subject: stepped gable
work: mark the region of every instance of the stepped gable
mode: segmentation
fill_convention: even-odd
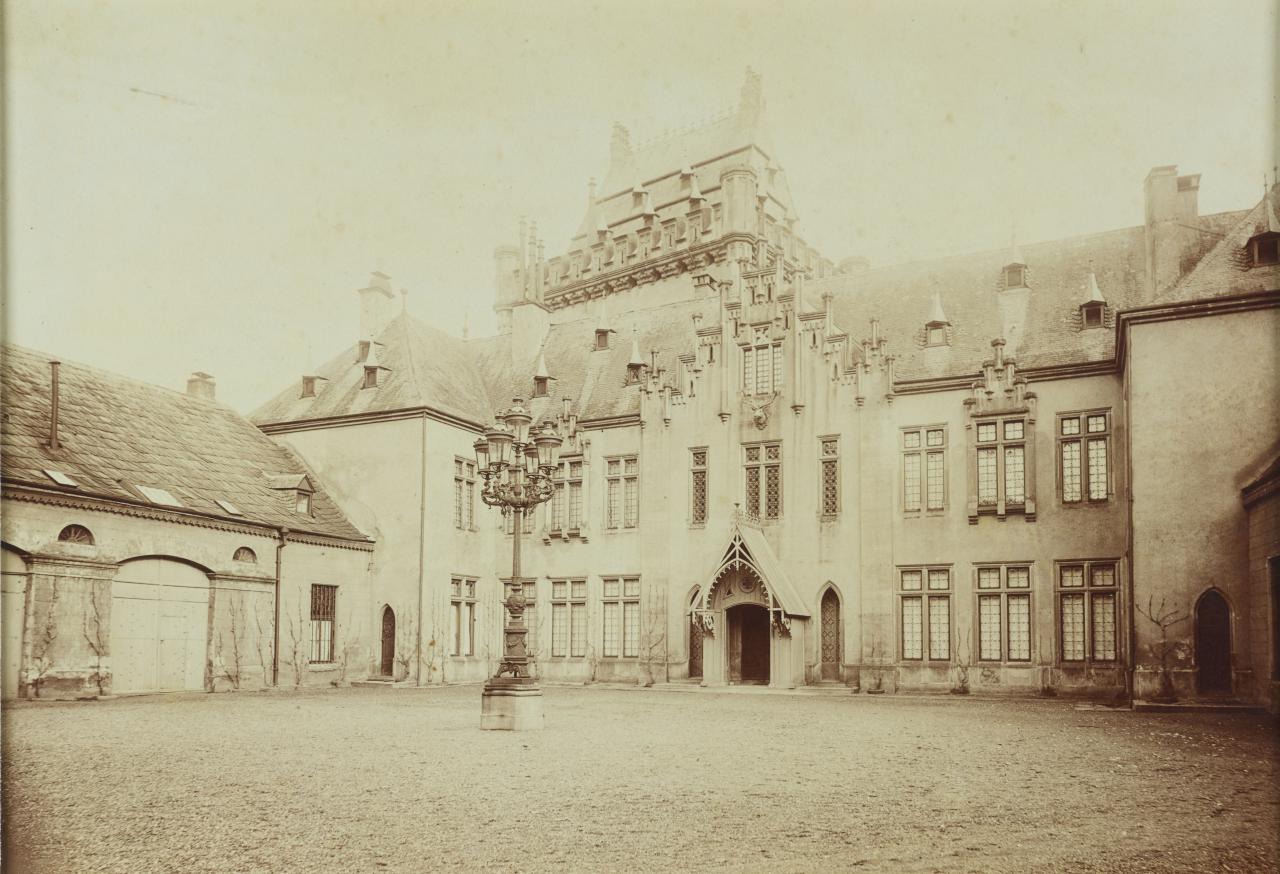
[[[317,386],[316,397],[303,397],[298,381],[250,414],[253,421],[260,425],[425,407],[475,423],[489,422],[491,415],[491,398],[466,342],[401,313],[376,337],[374,352],[379,370],[377,388],[363,388],[365,363],[359,360],[358,345],[348,347],[327,362],[315,373],[327,381]]]
[[[1161,294],[1155,302],[1166,303],[1214,298],[1255,292],[1280,290],[1280,264],[1252,266],[1247,244],[1252,237],[1266,228],[1276,226],[1276,217],[1280,212],[1280,187],[1274,187],[1250,210],[1225,214],[1235,218],[1223,231],[1224,236],[1184,278]]]
[[[158,387],[77,363],[62,361],[59,378],[59,450],[48,447],[51,412],[50,362],[56,356],[6,344],[0,372],[5,400],[1,471],[6,485],[32,485],[73,495],[161,507],[236,522],[247,521],[365,543],[369,539],[350,523],[302,461],[232,410],[213,401]],[[311,517],[294,512],[294,492],[271,488],[271,477],[307,475],[314,489]],[[175,508],[154,504],[130,487],[164,488],[183,505]],[[77,486],[57,485],[44,471],[53,470],[70,477]],[[241,514],[231,514],[215,501],[229,501]]]

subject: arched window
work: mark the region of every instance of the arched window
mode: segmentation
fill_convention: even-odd
[[[256,553],[250,548],[246,546],[242,546],[236,550],[233,556],[234,561],[250,563],[257,563],[257,558]]]
[[[64,542],[90,545],[94,545],[94,539],[90,530],[86,527],[76,524],[72,524],[63,528],[58,537],[59,541]]]

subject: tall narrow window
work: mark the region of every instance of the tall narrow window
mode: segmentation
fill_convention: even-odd
[[[611,529],[636,527],[638,520],[638,460],[634,455],[623,458],[616,458],[607,460],[606,526]]]
[[[1062,662],[1115,662],[1118,657],[1117,629],[1118,625],[1118,591],[1115,561],[1080,561],[1060,564],[1058,568],[1058,616],[1061,658]]]
[[[552,580],[552,657],[581,657],[586,655],[587,613],[586,580]]]
[[[901,657],[905,660],[949,661],[951,657],[951,573],[948,567],[899,568],[900,644]]]
[[[1026,419],[1017,417],[976,422],[976,440],[977,502],[980,510],[995,510],[1002,500],[1007,509],[1020,510],[1027,502],[1026,437]]]
[[[454,524],[456,528],[467,530],[474,528],[474,510],[476,475],[474,462],[455,457],[454,470]]]
[[[781,390],[783,378],[783,342],[770,340],[770,328],[766,326],[753,328],[751,344],[744,347],[743,370],[743,391],[749,394],[764,394]]]
[[[639,607],[640,581],[638,577],[604,578],[603,583],[603,630],[602,655],[606,657],[636,657],[639,653],[639,628],[640,614]]]
[[[576,531],[581,527],[582,503],[583,464],[581,460],[570,460],[559,463],[554,484],[555,490],[550,505],[550,529],[557,532],[565,530]]]
[[[780,442],[744,445],[744,499],[746,512],[762,519],[777,519],[781,517],[782,507],[782,479]]]
[[[311,585],[311,642],[310,663],[330,663],[334,661],[336,607],[337,586],[327,585]]]
[[[934,427],[905,429],[902,433],[902,443],[903,507],[906,512],[917,512],[924,508],[930,511],[939,511],[945,509],[946,501],[945,477],[946,461],[946,427]]]
[[[476,607],[476,580],[456,577],[451,579],[451,656],[467,656],[474,655],[474,638]]]
[[[692,525],[701,525],[705,523],[707,518],[708,458],[708,451],[705,447],[690,450],[691,455],[690,462],[691,466],[690,475],[690,520]]]
[[[1111,432],[1109,411],[1066,414],[1058,417],[1058,448],[1062,502],[1069,503],[1106,501],[1110,493],[1109,451]]]
[[[839,442],[838,437],[825,437],[820,439],[820,453],[821,515],[832,518],[840,513],[840,487]]]
[[[1022,662],[1031,660],[1031,638],[1030,567],[1026,565],[978,566],[977,571],[978,604],[977,617],[978,659],[985,661],[999,661]]]

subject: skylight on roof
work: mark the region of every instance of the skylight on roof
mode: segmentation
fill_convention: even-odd
[[[244,513],[234,504],[232,502],[221,499],[215,499],[215,501],[227,514],[240,516]]]
[[[135,487],[146,499],[155,504],[178,507],[185,506],[167,490],[162,488],[137,485]]]
[[[73,487],[78,487],[79,485],[76,481],[69,476],[59,471],[46,469],[43,472],[58,485]]]

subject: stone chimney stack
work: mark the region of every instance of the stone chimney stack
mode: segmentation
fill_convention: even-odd
[[[612,169],[621,170],[629,166],[633,158],[633,152],[628,129],[616,121],[613,125],[610,149],[610,160]]]
[[[1150,300],[1175,283],[1193,267],[1203,253],[1198,226],[1198,202],[1199,174],[1178,176],[1176,164],[1152,168],[1144,183],[1145,207],[1146,299]]]
[[[187,395],[209,401],[214,401],[216,397],[216,382],[212,375],[202,372],[195,372],[188,378],[186,391]]]
[[[499,332],[505,333],[510,330],[510,317],[511,309],[517,302],[521,296],[520,248],[512,245],[497,246],[494,252],[495,278],[495,293],[494,310],[497,315]]]
[[[392,308],[393,293],[388,275],[374,270],[368,286],[359,290],[360,300],[360,339],[373,339],[379,336],[393,317]]]

